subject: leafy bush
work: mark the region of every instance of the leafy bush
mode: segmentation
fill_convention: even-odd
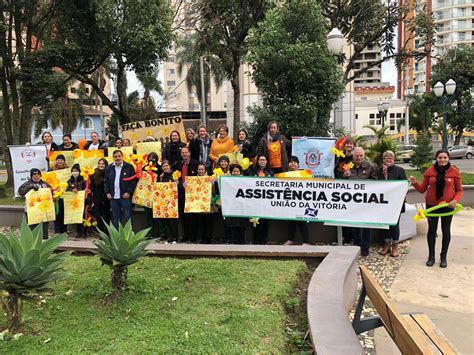
[[[8,236],[0,233],[0,290],[3,290],[2,304],[7,316],[7,329],[13,333],[19,330],[21,323],[21,310],[23,301],[41,302],[41,293],[51,290],[45,287],[49,282],[57,280],[66,276],[66,272],[61,272],[61,265],[70,252],[64,252],[52,255],[56,248],[66,240],[68,236],[55,236],[44,241],[41,223],[32,231],[24,219],[21,225],[19,239],[11,230]]]
[[[130,219],[123,227],[121,223],[118,229],[111,223],[105,225],[109,234],[99,230],[100,240],[94,242],[98,249],[96,253],[100,258],[102,263],[109,266],[112,270],[112,285],[115,294],[120,295],[125,288],[125,282],[127,275],[128,266],[137,262],[140,257],[147,254],[145,249],[152,241],[145,239],[149,229],[142,230],[137,233],[133,231]]]
[[[418,137],[416,141],[417,146],[415,149],[414,156],[412,162],[417,168],[419,170],[425,171],[431,164],[432,160],[433,162],[433,157],[431,141],[430,136],[426,133],[419,133]]]
[[[396,143],[392,139],[391,137],[386,134],[386,132],[389,127],[390,126],[386,126],[380,129],[370,125],[366,125],[365,128],[368,128],[374,132],[376,139],[375,143],[371,144],[367,149],[367,155],[372,162],[378,166],[382,165],[382,156],[385,151],[390,150],[396,153],[397,147]]]

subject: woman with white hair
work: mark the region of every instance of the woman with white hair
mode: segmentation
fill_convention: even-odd
[[[380,180],[408,180],[404,169],[394,164],[395,162],[395,155],[393,151],[388,150],[383,153],[382,158],[382,164],[378,170],[377,168],[377,178]],[[389,230],[383,231],[386,233],[385,240],[384,248],[380,251],[380,255],[385,255],[389,253],[393,257],[399,257],[398,244],[400,233],[400,226],[399,228],[400,215],[396,225],[389,226]],[[405,212],[405,205],[403,202],[402,208],[400,214]]]

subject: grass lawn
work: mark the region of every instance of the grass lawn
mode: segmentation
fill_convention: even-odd
[[[104,300],[110,289],[110,270],[100,266],[98,257],[69,257],[64,266],[71,276],[51,285],[54,290],[54,295],[46,297],[46,303],[40,307],[26,302],[24,308],[24,335],[17,340],[1,341],[1,353],[75,353],[79,352],[134,353],[152,352],[157,353],[286,353],[295,351],[294,332],[289,332],[287,324],[291,322],[285,310],[294,299],[294,287],[306,268],[304,262],[295,260],[287,261],[240,259],[184,259],[147,257],[129,269],[128,288],[119,303],[104,306]],[[0,327],[5,326],[2,318]]]
[[[6,187],[4,183],[0,183],[0,193],[1,191],[0,198],[0,205],[24,205],[25,201],[21,198],[13,198],[14,194],[13,189],[12,187]]]
[[[462,172],[461,174],[462,180],[463,185],[474,185],[474,174],[470,173],[466,173]],[[423,173],[421,171],[417,170],[409,170],[407,169],[405,170],[407,177],[411,175],[415,176],[419,182],[421,182],[423,177]]]

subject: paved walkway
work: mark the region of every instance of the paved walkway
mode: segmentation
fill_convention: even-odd
[[[432,268],[426,267],[427,249],[426,237],[427,225],[426,221],[418,222],[418,235],[411,240],[411,246],[409,254],[405,258],[392,286],[389,295],[396,303],[401,312],[422,312],[427,314],[430,318],[462,354],[474,354],[474,219],[474,209],[469,209],[459,213],[453,218],[452,233],[452,238],[448,255],[448,267],[444,269],[439,268],[439,251],[441,247],[441,232],[438,233],[436,263]],[[400,354],[398,350],[384,328],[375,330],[375,341],[377,354]]]

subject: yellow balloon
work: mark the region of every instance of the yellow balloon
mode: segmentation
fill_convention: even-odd
[[[248,169],[250,165],[250,161],[249,158],[245,158],[243,159],[242,160],[242,166],[243,170],[247,170]]]

